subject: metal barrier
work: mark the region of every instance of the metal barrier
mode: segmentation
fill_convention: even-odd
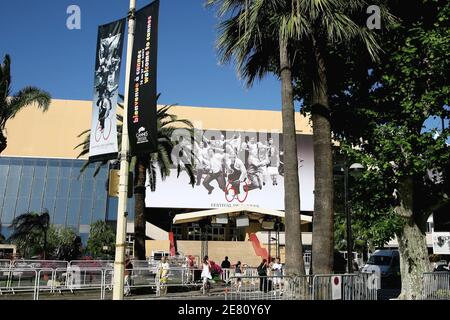
[[[114,260],[73,260],[68,263],[68,266],[73,267],[73,266],[77,266],[81,268],[113,268],[114,266]]]
[[[36,285],[37,275],[37,271],[34,269],[21,269],[17,268],[13,269],[9,268],[0,269],[0,291],[2,294],[6,292],[14,294],[17,292],[34,292]]]
[[[435,272],[431,273],[423,273],[423,291],[422,298],[425,300],[450,300],[450,272]]]
[[[326,275],[315,275],[313,279],[312,294],[312,300],[377,300],[377,278],[375,274],[371,274],[359,273],[360,274]]]
[[[225,300],[284,300],[283,295],[287,294],[286,289],[290,287],[289,282],[290,278],[286,277],[261,277],[239,276],[231,277],[229,285],[225,288]]]
[[[69,262],[65,261],[55,260],[12,260],[11,263],[11,268],[19,268],[23,269],[27,268],[34,269],[49,269],[66,268],[69,266]]]

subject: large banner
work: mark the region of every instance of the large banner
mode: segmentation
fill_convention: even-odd
[[[126,19],[121,20],[105,25],[99,27],[97,46],[97,54],[95,68],[94,94],[91,131],[90,140],[90,161],[98,161],[112,159],[116,158],[118,153],[117,128],[116,110],[117,108],[118,90],[120,77],[120,70]]]
[[[157,60],[158,26],[159,1],[156,1],[151,4],[136,12],[136,26],[131,68],[128,116],[128,128],[129,132],[131,153],[134,155],[144,154],[156,151],[157,145],[157,89],[156,85],[157,77]]]
[[[250,206],[276,210],[284,210],[284,157],[282,135],[278,133],[260,132],[225,131],[196,131],[195,143],[191,143],[189,132],[180,130],[171,139],[177,144],[171,156],[174,164],[170,176],[162,182],[157,169],[156,193],[147,186],[146,199],[146,206],[150,208],[176,208],[199,209],[220,208],[238,206]],[[313,141],[311,135],[297,135],[297,142],[300,185],[301,211],[314,211],[314,170]],[[195,170],[196,182],[194,188],[189,184],[190,179],[187,173],[185,163],[189,163],[191,158]],[[149,175],[146,184],[150,185]],[[180,176],[176,176],[180,169]]]

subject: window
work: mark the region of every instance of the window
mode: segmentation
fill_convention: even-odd
[[[14,218],[15,209],[16,205],[17,198],[15,197],[11,197],[7,196],[4,200],[2,214],[2,224],[10,224]]]
[[[188,240],[201,240],[201,229],[198,227],[188,227]]]
[[[172,229],[172,231],[174,235],[174,239],[177,240],[182,240],[182,227],[178,226],[173,226]]]
[[[80,206],[81,202],[81,198],[73,198],[71,197],[68,204],[68,209],[67,214],[66,225],[69,226],[73,226],[77,228],[78,228],[79,218]]]
[[[6,192],[5,193],[7,196],[16,197],[18,192],[20,179],[21,174],[22,166],[17,164],[12,164],[9,169],[9,173],[8,175]]]
[[[17,200],[16,206],[15,217],[16,217],[28,212],[29,202],[29,198],[27,197],[18,197]]]
[[[84,225],[88,225],[91,224],[92,211],[93,207],[93,202],[92,198],[81,198],[80,215],[80,224]]]
[[[53,221],[54,224],[58,224],[65,225],[66,220],[66,216],[68,200],[67,198],[58,198],[56,201],[54,216]]]

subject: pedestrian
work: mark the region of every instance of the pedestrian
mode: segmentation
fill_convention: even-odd
[[[236,291],[239,292],[242,285],[242,281],[241,276],[242,276],[241,261],[238,261],[235,267],[236,286]]]
[[[203,287],[202,285],[203,294],[207,293],[209,290],[209,280],[213,279],[212,278],[211,273],[211,267],[210,262],[208,256],[205,256],[202,263],[202,270],[201,277],[203,281]]]
[[[260,278],[260,291],[268,292],[267,291],[267,270],[268,264],[266,259],[263,259],[261,263],[258,267],[257,269],[258,275]]]
[[[221,268],[224,269],[229,269],[231,268],[231,264],[229,260],[228,261],[228,256],[225,256],[225,260],[221,263]]]
[[[168,262],[167,257],[163,257],[160,264],[160,291],[161,295],[163,295],[167,294],[167,289],[168,289],[167,285],[169,273],[170,266]]]
[[[125,262],[125,291],[124,289],[125,296],[130,296],[131,294],[131,277],[132,273],[133,265],[130,258],[127,255]]]
[[[282,265],[279,257],[277,257],[271,268],[272,270],[272,274],[274,278],[273,279],[273,283],[276,291],[277,286],[278,288],[279,286],[281,290],[281,282],[283,275]]]

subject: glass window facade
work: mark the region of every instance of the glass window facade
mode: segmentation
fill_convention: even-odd
[[[36,159],[5,157],[0,157],[0,223],[5,227],[9,225],[15,217],[27,212],[41,212],[46,209],[50,212],[52,224],[73,228],[87,240],[86,228],[81,226],[89,225],[97,220],[110,221],[115,221],[117,214],[117,199],[108,197],[107,189],[108,171],[108,166],[102,167],[98,175],[94,178],[95,165],[90,165],[84,173],[80,175],[80,170],[84,164],[84,160]],[[129,222],[134,219],[134,199],[128,199]]]

